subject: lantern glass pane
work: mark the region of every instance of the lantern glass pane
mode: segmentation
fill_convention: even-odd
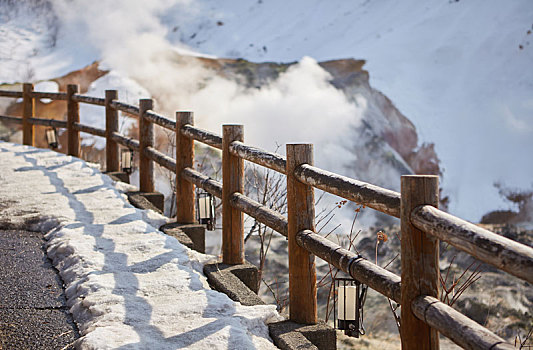
[[[131,152],[128,150],[123,150],[121,154],[121,160],[122,168],[125,169],[131,169]]]
[[[58,145],[57,138],[56,130],[53,128],[48,128],[50,129],[46,129],[45,134],[47,142],[51,148],[57,148]]]
[[[354,320],[356,319],[355,315],[356,311],[356,297],[357,293],[356,286],[339,286],[338,297],[338,320]]]
[[[202,194],[199,198],[199,213],[200,219],[209,219],[210,217],[210,212],[209,214],[210,208],[209,197]]]

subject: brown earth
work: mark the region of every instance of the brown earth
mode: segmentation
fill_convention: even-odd
[[[50,80],[57,83],[60,92],[66,92],[68,84],[79,84],[80,88],[80,93],[86,93],[91,83],[108,73],[108,71],[100,70],[98,61],[93,63],[79,70],[74,71],[64,76],[56,78]],[[35,99],[35,116],[39,118],[61,120],[66,120],[66,101],[52,101],[48,103],[44,103],[39,99]],[[48,144],[45,137],[45,130],[49,127],[39,126],[35,126],[35,146],[41,148],[47,148]],[[13,103],[6,110],[6,115],[17,116],[22,116],[22,103]],[[67,143],[66,133],[59,132],[59,146],[58,151],[62,152],[66,152],[63,146]],[[86,149],[85,153],[91,153],[90,149]]]

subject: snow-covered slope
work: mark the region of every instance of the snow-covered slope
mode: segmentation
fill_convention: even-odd
[[[291,61],[307,55],[319,60],[348,57],[367,59],[366,68],[370,73],[372,86],[384,92],[417,127],[423,141],[434,142],[445,169],[444,177],[445,191],[451,195],[451,211],[474,220],[501,202],[492,182],[502,181],[514,186],[530,188],[533,169],[530,153],[533,147],[533,3],[529,0],[514,1],[492,0],[451,1],[445,0],[421,1],[367,1],[290,1],[262,0],[247,4],[237,1],[206,0],[197,3],[197,8],[174,20],[174,13],[163,18],[169,28],[178,28],[168,34],[171,41],[185,43],[204,53],[257,60]],[[190,5],[181,5],[180,10],[191,9]]]
[[[211,290],[202,271],[203,263],[216,257],[197,253],[182,245],[174,238],[161,233],[157,228],[168,220],[155,212],[139,210],[131,206],[122,192],[115,187],[112,180],[82,160],[47,150],[0,142],[0,197],[5,205],[1,208],[4,224],[21,225],[34,230],[47,232],[47,252],[65,283],[67,302],[82,337],[75,343],[78,349],[275,349],[268,335],[267,319],[279,319],[275,305],[244,306],[231,300],[224,294]]]
[[[489,210],[505,206],[492,183],[502,181],[509,186],[525,188],[530,187],[533,168],[529,153],[533,145],[533,48],[531,44],[533,19],[533,3],[529,0],[506,1],[500,0],[433,0],[422,3],[414,0],[297,1],[261,0],[251,2],[204,0],[123,0],[94,4],[80,0],[70,1],[52,1],[46,16],[29,11],[19,11],[9,16],[1,27],[9,34],[0,39],[0,46],[16,48],[22,53],[15,58],[2,54],[1,60],[16,68],[21,61],[37,80],[61,75],[101,57],[104,66],[127,78],[132,78],[154,95],[163,96],[169,109],[194,109],[201,125],[217,132],[219,122],[239,121],[251,126],[253,119],[290,115],[322,133],[319,139],[330,141],[356,137],[345,133],[363,106],[330,92],[322,93],[324,77],[308,59],[293,75],[309,77],[255,92],[215,79],[209,79],[206,71],[194,66],[178,64],[168,52],[174,50],[226,57],[240,57],[257,61],[300,61],[305,55],[317,60],[352,57],[366,60],[372,86],[384,92],[416,126],[422,142],[434,142],[444,170],[444,190],[451,198],[450,212],[475,221]],[[21,70],[1,68],[0,81],[24,80]],[[270,150],[275,141],[281,143],[289,141],[269,128]],[[304,133],[294,133],[291,140],[318,142]],[[209,80],[209,85],[199,93],[193,82]],[[331,159],[331,153],[321,154],[322,146],[316,145],[317,158]],[[48,1],[26,0],[22,4],[42,4]],[[42,37],[55,38],[53,48]],[[49,18],[57,18],[58,28],[50,24]],[[323,107],[335,104],[336,111]],[[255,143],[269,142],[264,137]],[[21,41],[21,46],[13,45],[13,41]],[[398,188],[399,180],[389,188]],[[288,128],[279,130],[283,135]]]

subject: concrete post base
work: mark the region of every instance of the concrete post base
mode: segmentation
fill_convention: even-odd
[[[332,328],[323,323],[321,323],[314,325],[304,325],[295,323],[289,320],[285,321],[279,322],[269,324],[269,333],[276,346],[283,350],[304,349],[335,350],[336,348],[336,331]]]
[[[131,204],[138,208],[145,209],[151,209],[157,212],[162,213],[164,212],[164,195],[158,192],[145,192],[135,191],[133,192],[127,192],[126,194]]]
[[[125,172],[105,172],[103,173],[107,175],[110,177],[115,181],[118,181],[130,184],[129,178],[129,174]]]
[[[205,253],[205,228],[203,225],[195,224],[168,223],[160,227],[160,230],[167,234],[176,237],[183,245],[189,246],[189,241],[191,245],[190,248],[202,253]]]
[[[264,303],[257,295],[258,290],[257,273],[257,269],[254,265],[247,263],[239,265],[229,265],[220,263],[204,264],[204,272],[212,288],[228,295],[233,300],[239,302],[244,305],[264,305]]]

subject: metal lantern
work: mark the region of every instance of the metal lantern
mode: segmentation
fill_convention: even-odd
[[[338,296],[334,300],[334,324],[336,329],[343,330],[346,335],[358,338],[366,333],[363,324],[363,307],[366,297],[367,286],[362,284],[357,280],[346,278],[334,278],[334,295]]]
[[[128,174],[132,174],[133,164],[133,152],[129,149],[122,149],[121,154],[121,165],[122,171]]]
[[[216,220],[215,211],[215,204],[214,197],[210,193],[203,191],[196,191],[196,207],[197,221],[201,224],[206,226],[207,230],[212,231],[214,230]]]
[[[58,140],[57,131],[55,128],[51,127],[51,128],[46,129],[45,134],[47,142],[50,148],[55,149],[58,147]]]

